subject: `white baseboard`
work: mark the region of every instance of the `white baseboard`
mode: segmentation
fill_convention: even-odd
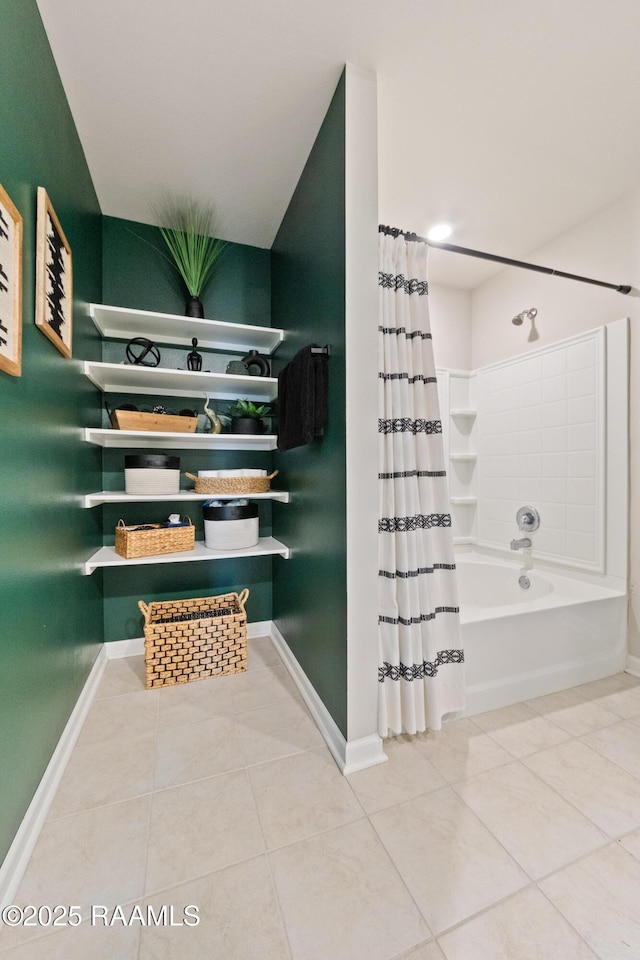
[[[0,868],[0,904],[11,904],[13,900],[46,818],[57,789],[103,674],[108,658],[103,644],[99,652],[74,708],[70,716],[14,839]]]
[[[626,672],[632,675],[640,678],[640,657],[628,655],[626,664],[625,671]]]
[[[134,656],[144,655],[144,637],[139,637],[116,641],[109,641],[104,644],[106,655],[108,660]],[[260,621],[247,624],[247,639],[253,639],[270,636],[271,621]]]
[[[105,642],[103,646],[107,660],[111,660],[140,655],[144,655],[144,636],[137,638],[133,638],[116,641]]]
[[[369,736],[346,742],[345,757],[345,765],[342,772],[347,775],[387,761],[388,757],[384,751],[384,741],[377,733]]]
[[[282,660],[321,733],[341,772],[346,775],[387,760],[383,750],[383,741],[377,734],[354,741],[348,742],[340,730],[286,642],[276,625],[272,623],[270,636]]]

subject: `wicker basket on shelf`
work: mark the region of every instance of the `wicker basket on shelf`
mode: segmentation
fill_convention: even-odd
[[[115,552],[126,559],[193,550],[195,545],[195,527],[187,516],[188,523],[179,525],[147,524],[126,526],[123,520],[119,520],[115,534]]]
[[[277,470],[267,476],[253,477],[240,476],[234,477],[199,477],[190,473],[186,473],[187,477],[195,482],[195,493],[200,494],[222,495],[226,494],[243,495],[270,492],[270,481],[278,474]]]
[[[247,670],[246,610],[244,606],[250,590],[246,589],[239,594],[234,593],[202,598],[145,603],[139,600],[139,607],[145,618],[145,685],[147,689],[178,684],[219,675],[236,674]]]

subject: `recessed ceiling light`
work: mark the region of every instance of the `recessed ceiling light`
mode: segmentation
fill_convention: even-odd
[[[427,239],[437,242],[446,240],[452,234],[452,228],[450,224],[444,223],[440,223],[433,226],[427,233]]]

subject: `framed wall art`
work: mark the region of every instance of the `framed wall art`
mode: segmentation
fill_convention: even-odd
[[[36,285],[36,300],[35,323],[65,357],[69,359],[72,355],[72,259],[71,250],[45,189],[38,186],[37,204]]]
[[[0,187],[0,370],[15,376],[21,376],[22,324],[22,218],[1,184]]]

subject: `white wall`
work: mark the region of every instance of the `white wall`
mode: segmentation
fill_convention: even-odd
[[[435,363],[437,367],[466,370],[471,368],[471,347],[472,339],[471,316],[471,295],[469,291],[443,285],[429,283],[429,307]]]
[[[494,278],[474,290],[471,298],[472,316],[472,367],[477,368],[546,345],[627,316],[640,321],[640,299],[590,285],[515,268],[506,267]],[[533,263],[617,284],[630,284],[640,288],[640,190],[572,229],[544,247],[522,258]],[[540,339],[528,342],[529,321],[516,328],[510,319],[521,311],[535,306],[539,312],[535,322]]]
[[[477,288],[471,296],[472,336],[472,366],[477,368],[557,341],[627,316],[631,317],[630,354],[630,595],[629,653],[640,657],[640,596],[635,592],[640,581],[640,412],[640,298],[555,277],[506,267],[499,275]],[[640,191],[636,191],[526,257],[530,262],[618,284],[630,284],[640,290]],[[510,323],[516,313],[535,306],[539,310],[535,325],[540,338],[528,342],[529,321],[518,328]]]

